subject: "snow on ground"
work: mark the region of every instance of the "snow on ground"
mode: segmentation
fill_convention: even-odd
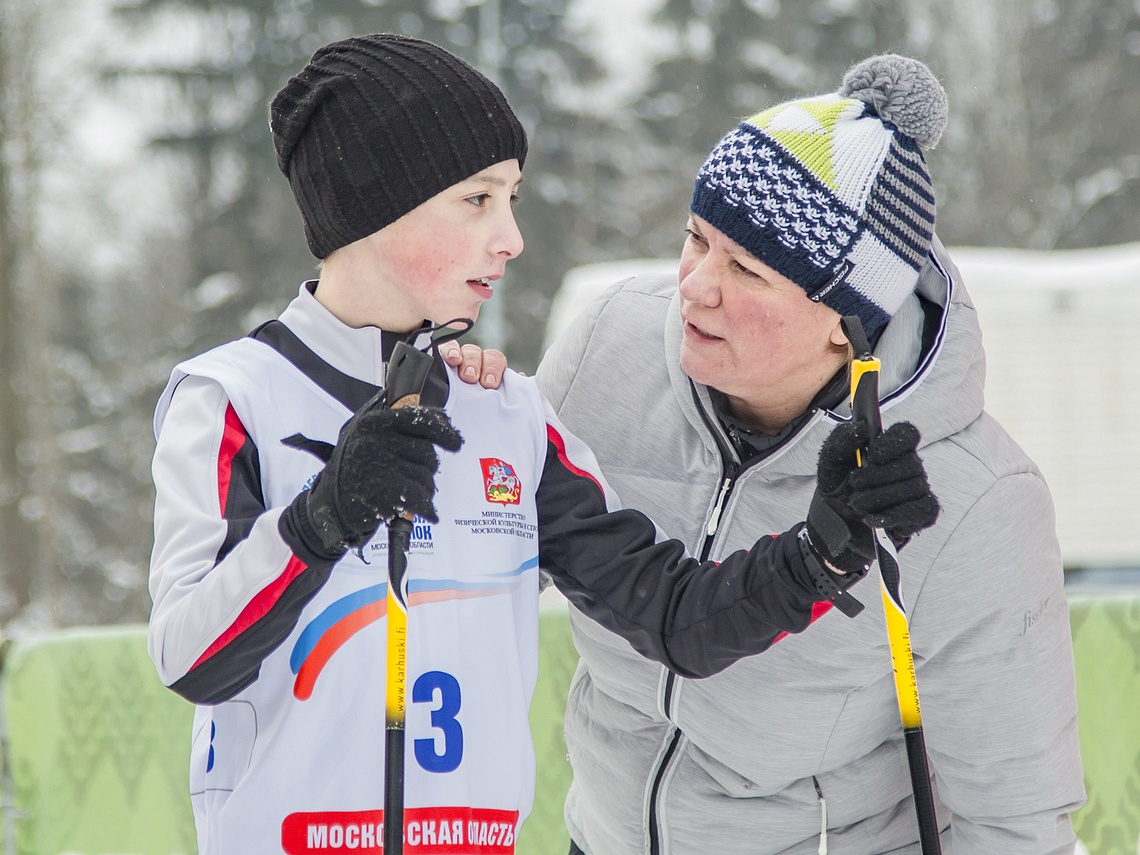
[[[987,408],[1038,463],[1049,484],[1057,506],[1058,532],[1067,566],[1140,567],[1140,457],[1133,438],[1140,420],[1140,349],[1131,339],[1140,326],[1140,243],[1086,250],[1048,251],[958,247],[950,250],[979,315],[987,357]],[[587,302],[610,285],[638,272],[676,273],[677,260],[640,260],[585,265],[569,272],[552,304],[545,342],[549,344]]]

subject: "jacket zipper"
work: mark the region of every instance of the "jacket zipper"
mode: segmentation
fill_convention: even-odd
[[[712,539],[715,535],[719,524],[719,520],[723,509],[725,500],[733,484],[733,475],[730,474],[725,478],[708,523],[706,530],[706,539],[704,551],[704,555],[708,554]],[[706,560],[703,556],[701,560]]]
[[[699,558],[702,562],[708,560],[723,511],[739,473],[739,468],[734,461],[719,432],[711,422],[693,387],[694,400],[701,415],[716,441],[721,453],[724,476],[705,530],[705,537]],[[679,728],[674,728],[667,747],[653,776],[650,792],[648,820],[649,846],[649,855],[662,855],[662,834],[659,803],[665,775],[678,750],[682,734]],[[672,706],[677,675],[671,671],[667,673],[662,704],[666,719],[672,722],[673,714]]]
[[[727,499],[733,487],[738,473],[735,464],[725,464],[725,476],[708,523],[706,529],[706,534],[699,558],[701,562],[707,561],[712,549],[713,540],[718,527],[720,517]],[[671,671],[667,673],[665,689],[663,695],[663,706],[667,719],[672,720],[672,713],[671,706],[676,675]]]
[[[649,839],[651,855],[660,855],[661,849],[658,807],[658,800],[663,782],[664,774],[678,748],[682,735],[679,729],[674,728],[670,741],[656,773],[650,791],[649,822]],[[666,690],[667,696],[671,687],[672,673],[669,677],[670,683]]]
[[[665,774],[677,751],[682,735],[680,729],[674,727],[668,746],[654,775],[650,791],[649,814],[648,818],[649,832],[650,855],[661,855],[661,833],[659,811],[659,799]],[[724,478],[706,529],[706,534],[700,556],[702,562],[708,560],[723,508],[735,482],[737,469],[735,465],[726,462]],[[665,688],[663,694],[663,707],[667,720],[672,721],[673,714],[672,705],[676,676],[675,672],[669,671],[666,676]]]
[[[828,826],[827,805],[826,800],[816,776],[813,776],[812,779],[819,803],[821,815],[821,820],[820,843],[817,851],[819,855],[828,855],[828,847],[827,830]]]
[[[708,560],[723,511],[737,479],[742,471],[754,464],[742,466],[737,463],[730,446],[726,442],[723,435],[703,406],[695,385],[690,381],[690,390],[699,413],[717,444],[721,456],[724,476],[705,531],[705,537],[700,556],[702,562]],[[653,776],[648,813],[649,855],[661,855],[661,843],[662,833],[660,818],[659,802],[665,774],[679,747],[682,734],[679,728],[674,727],[669,743]],[[673,720],[673,703],[676,675],[670,671],[667,675],[662,701],[664,715],[669,722]],[[827,850],[827,806],[817,780],[815,784],[822,814],[822,827],[819,852],[823,855]]]

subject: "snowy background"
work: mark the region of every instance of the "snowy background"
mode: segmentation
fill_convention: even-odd
[[[1018,0],[941,3],[930,0],[105,0],[0,0],[0,619],[1,629],[142,620],[147,615],[146,568],[151,536],[150,419],[155,399],[175,361],[246,331],[279,310],[313,269],[287,187],[274,165],[265,109],[269,98],[321,43],[349,34],[390,29],[438,41],[481,67],[501,84],[528,127],[532,144],[519,218],[528,244],[477,333],[482,342],[505,348],[515,368],[533,371],[562,278],[583,264],[676,256],[693,174],[714,142],[743,115],[792,96],[833,90],[848,65],[872,53],[895,50],[927,60],[949,91],[951,124],[930,161],[939,200],[939,234],[955,255],[981,313],[989,356],[989,407],[1040,464],[1056,495],[1065,560],[1070,567],[1140,567],[1140,456],[1124,440],[1140,413],[1140,357],[1129,339],[1140,321],[1140,98],[1140,0]]]

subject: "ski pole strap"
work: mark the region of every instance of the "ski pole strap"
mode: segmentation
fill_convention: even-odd
[[[872,350],[864,331],[861,322],[857,316],[842,316],[841,321],[842,329],[853,349],[855,358],[862,360],[872,357]]]
[[[389,407],[406,406],[420,406],[420,396],[433,363],[433,352],[440,344],[457,339],[471,329],[474,323],[471,319],[457,318],[442,324],[413,332],[408,339],[397,342],[388,361],[385,382],[385,402]],[[430,347],[424,351],[416,348],[412,342],[426,332],[430,334]]]

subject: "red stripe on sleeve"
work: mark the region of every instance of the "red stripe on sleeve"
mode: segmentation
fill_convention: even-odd
[[[813,623],[833,608],[833,605],[830,601],[817,601],[812,604],[811,619],[810,617],[809,625]],[[773,639],[772,644],[774,645],[790,634],[787,632],[782,632]]]
[[[604,498],[605,492],[598,480],[589,472],[571,463],[567,456],[565,440],[552,425],[547,424],[547,432],[548,440],[556,447],[558,459],[566,469],[576,476],[587,478],[595,484]]]
[[[218,471],[218,486],[220,515],[224,517],[231,480],[233,461],[246,441],[246,432],[232,405],[228,404],[225,416],[223,433],[219,451],[217,467]]]
[[[228,645],[244,631],[266,616],[289,586],[308,566],[298,558],[292,555],[283,573],[255,595],[231,625],[214,641],[194,664],[191,670],[198,667]]]

